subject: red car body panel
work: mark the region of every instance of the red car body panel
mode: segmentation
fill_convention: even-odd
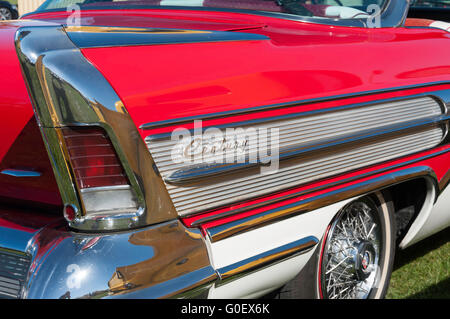
[[[245,108],[362,92],[448,80],[449,65],[446,57],[440,53],[450,46],[448,41],[449,35],[445,31],[424,29],[356,30],[345,28],[309,24],[266,18],[266,27],[247,31],[253,33],[260,33],[270,37],[270,41],[244,41],[228,42],[82,49],[83,53],[106,77],[121,97],[137,126],[148,123],[183,117],[230,111]],[[330,105],[315,105],[311,107],[292,108],[232,119],[242,120],[325,107]],[[143,133],[143,135],[163,132],[166,128]],[[207,124],[215,125],[227,120],[219,120]],[[414,52],[413,56],[404,52]]]
[[[439,89],[448,89],[450,85],[440,84],[447,81],[450,68],[447,57],[441,53],[450,49],[449,33],[435,29],[394,28],[386,29],[364,29],[312,24],[247,14],[223,12],[210,12],[206,20],[202,11],[170,10],[94,10],[82,13],[81,22],[91,25],[165,28],[163,27],[197,30],[235,30],[266,35],[270,40],[113,47],[82,49],[82,54],[99,69],[121,98],[138,128],[144,124],[186,117],[225,112],[254,107],[295,102],[327,97],[343,96],[348,98],[288,107],[204,121],[204,126],[208,126],[320,109],[342,105],[417,94]],[[20,77],[18,60],[13,65],[21,85],[15,87],[22,97],[23,118],[32,117],[32,111],[23,81]],[[29,14],[28,19],[44,20],[54,23],[64,23],[69,16],[67,12]],[[166,127],[140,131],[143,138],[149,135],[169,132],[177,126]],[[8,130],[12,143],[15,133],[22,124],[12,123],[15,130]],[[16,29],[11,26],[9,32],[3,35],[13,38]],[[396,91],[383,93],[383,89],[402,88]],[[186,218],[186,222],[189,226],[195,218]],[[194,124],[186,123],[183,127],[192,128]],[[354,97],[359,92],[372,93]],[[423,88],[408,88],[423,84]],[[8,149],[7,142],[2,145],[4,150]],[[7,49],[15,50],[13,45]]]
[[[2,160],[17,137],[30,120],[34,115],[33,110],[22,75],[21,70],[14,43],[15,39],[15,34],[18,28],[13,24],[1,24],[0,41],[0,53],[4,64],[0,81],[0,86],[2,89],[0,92],[0,107],[2,111],[2,117],[8,119],[8,121],[3,121],[0,127],[0,133],[2,137],[0,145],[0,161]]]
[[[29,95],[24,81],[15,46],[15,36],[19,25],[12,23],[1,23],[0,28],[0,54],[2,58],[3,73],[0,79],[0,109],[4,120],[0,126],[1,141],[0,146],[0,171],[11,169],[24,169],[38,172],[42,175],[31,180],[0,174],[0,198],[10,204],[41,206],[48,208],[53,206],[61,207],[61,199],[52,168],[37,124]]]

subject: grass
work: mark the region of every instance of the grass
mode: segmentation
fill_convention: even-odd
[[[18,0],[5,0],[11,3],[12,4],[17,5]]]
[[[450,298],[450,228],[449,228],[404,250],[397,250],[390,286],[386,297],[389,299],[427,299]]]

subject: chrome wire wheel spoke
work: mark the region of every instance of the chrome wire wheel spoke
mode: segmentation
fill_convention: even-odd
[[[331,226],[326,239],[325,248],[322,264],[322,277],[324,297],[332,299],[363,299],[367,298],[372,290],[376,285],[380,270],[381,231],[378,218],[377,216],[378,212],[376,204],[368,198],[364,198],[356,201],[346,206],[339,214]]]

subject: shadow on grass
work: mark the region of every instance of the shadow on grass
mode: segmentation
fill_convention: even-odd
[[[450,297],[450,277],[434,285],[430,286],[415,294],[408,296],[407,299],[449,299]]]
[[[395,270],[411,262],[440,247],[450,241],[450,227],[442,231],[407,248],[403,250],[397,249],[394,264],[394,270]]]

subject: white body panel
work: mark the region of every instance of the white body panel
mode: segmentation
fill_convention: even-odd
[[[297,216],[260,228],[243,233],[214,243],[208,242],[213,266],[217,269],[224,267],[290,243],[309,236],[314,236],[320,240],[323,236],[327,227],[337,212],[349,202],[355,199],[350,199]],[[306,253],[293,257],[220,286],[211,288],[208,298],[255,298],[263,295],[282,286],[296,276],[311,257],[314,249]]]
[[[258,298],[267,294],[281,287],[286,283],[295,278],[312,255],[314,251],[314,249],[309,252],[286,260],[243,277],[218,287],[213,286],[210,290],[208,298],[213,299],[218,299],[241,298],[245,299]]]
[[[435,189],[428,185],[428,193],[423,207],[420,213],[412,225],[408,233],[402,241],[400,245],[401,248],[405,248],[450,226],[450,187],[446,187],[440,195],[434,204],[435,194]]]

